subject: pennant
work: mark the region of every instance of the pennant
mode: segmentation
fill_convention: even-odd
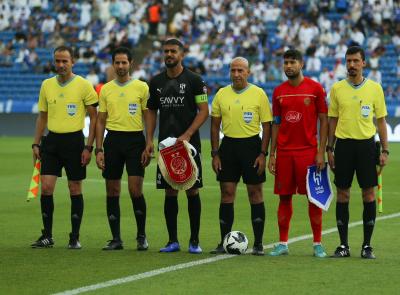
[[[329,169],[327,163],[324,169],[317,173],[317,169],[316,165],[309,166],[307,170],[307,189],[308,197],[309,201],[325,211],[327,211],[329,207],[333,197],[332,189],[329,177]]]

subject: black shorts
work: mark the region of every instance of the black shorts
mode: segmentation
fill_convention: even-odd
[[[123,172],[124,166],[126,163],[126,169],[128,176],[144,176],[144,168],[141,163],[141,156],[145,148],[145,138],[142,131],[134,132],[112,131],[108,131],[103,144],[104,150],[105,168],[102,174],[105,179],[114,180],[121,179]]]
[[[370,139],[363,140],[347,139],[338,139],[335,148],[335,178],[334,182],[337,187],[342,189],[346,189],[350,188],[353,180],[354,173],[355,171],[360,188],[368,188],[377,186],[377,171],[376,167],[377,161],[377,148],[374,141],[374,137]]]
[[[54,175],[60,177],[62,176],[62,168],[64,167],[68,180],[78,181],[86,178],[86,166],[81,166],[81,157],[84,146],[84,134],[80,131],[69,133],[55,133],[50,131],[47,136],[43,137],[42,139],[40,151],[41,157],[41,175]]]
[[[217,175],[217,180],[221,182],[239,182],[242,175],[243,179],[244,184],[259,184],[265,182],[266,178],[265,171],[260,175],[257,174],[257,167],[254,167],[255,159],[260,155],[261,149],[261,138],[257,135],[249,138],[232,138],[225,136],[222,140],[219,150],[219,154],[221,161],[222,170]]]
[[[193,189],[197,189],[203,187],[202,176],[202,172],[201,153],[197,152],[196,157],[195,155],[194,159],[197,165],[199,171],[198,178],[194,185],[190,188]],[[157,164],[156,184],[157,189],[170,189],[172,188],[165,180],[161,173],[158,165]],[[197,151],[200,151],[199,150],[199,149],[195,147]]]

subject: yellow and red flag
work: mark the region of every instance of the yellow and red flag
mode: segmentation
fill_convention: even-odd
[[[37,159],[35,163],[29,188],[27,197],[27,201],[37,198],[39,190],[40,178],[40,171],[41,163],[39,159]]]

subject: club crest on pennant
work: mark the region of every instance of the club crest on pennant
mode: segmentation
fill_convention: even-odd
[[[243,112],[243,118],[245,122],[246,123],[250,123],[252,121],[253,117],[253,113],[251,112]]]
[[[128,107],[129,109],[129,114],[134,115],[137,111],[138,105],[134,103],[130,103]]]
[[[67,104],[67,112],[69,116],[74,116],[76,114],[77,110],[77,105],[75,104]]]

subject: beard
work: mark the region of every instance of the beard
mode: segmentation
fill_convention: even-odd
[[[347,71],[348,75],[348,76],[352,77],[357,76],[357,71],[354,69],[350,69]]]
[[[129,72],[130,71],[124,70],[118,70],[117,69],[116,74],[118,77],[122,77],[126,76]]]
[[[291,80],[294,79],[298,78],[300,74],[300,72],[293,72],[289,73],[285,72],[285,74],[287,77],[287,78]]]
[[[177,66],[179,62],[177,61],[175,61],[169,62],[166,61],[164,62],[166,67],[169,68],[173,68]]]

